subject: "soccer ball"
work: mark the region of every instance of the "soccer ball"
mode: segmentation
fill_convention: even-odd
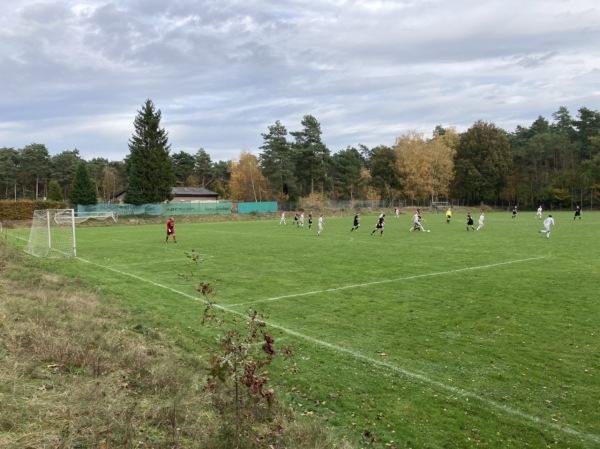
[[[426,231],[429,233],[432,231],[428,230]]]

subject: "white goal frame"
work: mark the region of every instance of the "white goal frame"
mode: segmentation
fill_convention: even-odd
[[[34,211],[29,240],[24,251],[37,257],[52,258],[56,258],[77,257],[75,225],[86,221],[90,219],[101,220],[106,220],[110,218],[115,222],[117,221],[117,215],[113,212],[82,212],[76,213],[74,209],[47,209]]]
[[[445,212],[447,208],[452,207],[452,204],[447,200],[443,201],[431,201],[430,206],[430,211],[435,211],[436,213],[440,210],[444,211]]]
[[[59,258],[76,257],[76,237],[75,228],[76,218],[74,209],[47,209],[43,210],[35,210],[33,216],[29,240],[25,250],[26,253],[39,257],[50,258]]]

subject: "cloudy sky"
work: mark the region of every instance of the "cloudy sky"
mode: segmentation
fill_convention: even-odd
[[[21,148],[31,143],[44,143],[52,155],[77,148],[85,159],[100,157],[121,161],[128,153],[128,140],[133,132],[133,120],[147,98],[162,112],[162,125],[168,132],[173,152],[185,151],[194,154],[201,146],[216,160],[236,159],[243,149],[257,155],[268,127],[278,120],[290,131],[300,130],[302,117],[311,114],[321,123],[322,139],[332,152],[356,145],[393,145],[396,137],[414,129],[429,136],[436,125],[453,126],[463,132],[480,118],[512,132],[517,125],[529,126],[540,114],[550,120],[560,106],[566,106],[575,117],[580,106],[600,110],[600,3],[594,0],[99,0],[0,0],[0,147]]]

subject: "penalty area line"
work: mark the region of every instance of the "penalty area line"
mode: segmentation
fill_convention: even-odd
[[[380,284],[397,282],[435,276],[440,276],[464,272],[492,268],[500,266],[527,262],[542,259],[546,256],[540,256],[536,257],[528,258],[478,266],[468,267],[452,270],[420,274],[398,278],[382,280],[365,283],[347,285],[333,288],[298,293],[263,299],[242,303],[232,304],[228,307],[235,307],[251,305],[264,302],[268,302],[291,298],[320,294],[356,288],[362,288]]]
[[[581,432],[568,426],[564,426],[521,411],[517,409],[487,398],[483,396],[430,378],[425,375],[413,372],[399,366],[370,357],[350,349],[308,336],[270,321],[264,320],[265,324],[291,336],[301,339],[318,346],[345,354],[355,359],[360,360],[422,382],[452,393],[463,398],[476,400],[489,407],[544,427],[549,428],[589,441],[600,443],[600,436],[598,435]],[[77,257],[79,261],[123,275],[171,292],[188,299],[199,302],[206,303],[204,299],[175,289],[130,273],[119,270]],[[247,318],[245,314],[221,305],[215,304],[213,306],[229,314]],[[513,261],[490,265],[494,266],[513,263]],[[544,258],[538,256],[537,258],[524,259],[520,261],[534,260]],[[471,269],[477,269],[477,267],[460,269],[464,271]]]

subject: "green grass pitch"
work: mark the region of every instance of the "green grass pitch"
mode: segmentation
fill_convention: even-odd
[[[510,213],[486,213],[486,225],[480,232],[466,231],[465,214],[455,213],[451,224],[446,224],[444,214],[424,214],[424,225],[431,233],[409,232],[412,210],[397,219],[388,210],[384,235],[372,234],[377,216],[362,216],[360,229],[351,233],[352,217],[325,217],[323,235],[316,236],[316,217],[312,230],[296,228],[288,215],[288,226],[279,226],[279,220],[176,225],[177,243],[165,243],[166,225],[83,227],[77,229],[78,259],[47,264],[53,269],[96,285],[135,318],[172,336],[185,348],[200,351],[214,341],[200,325],[202,306],[191,284],[178,274],[192,272],[193,265],[184,253],[196,249],[204,259],[198,270],[203,281],[218,281],[215,302],[234,314],[252,309],[264,313],[277,343],[294,345],[299,372],[295,375],[270,373],[281,399],[300,412],[336,425],[347,435],[379,447],[420,448],[488,447],[493,448],[600,448],[600,269],[598,265],[600,214],[583,212],[582,220],[573,221],[573,213],[554,213],[556,224],[549,239],[539,232],[543,227],[533,212],[522,212],[513,220]],[[475,227],[480,213],[473,209]]]

